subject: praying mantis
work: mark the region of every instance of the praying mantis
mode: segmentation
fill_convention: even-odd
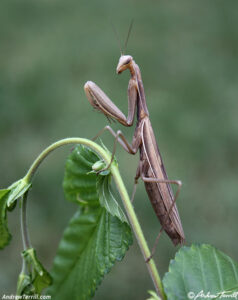
[[[146,190],[153,208],[162,226],[156,240],[156,244],[163,230],[167,233],[174,245],[183,244],[185,240],[184,233],[177,207],[175,202],[178,197],[182,182],[178,180],[169,180],[158,148],[152,126],[150,121],[140,69],[134,60],[132,56],[122,54],[119,60],[116,70],[117,75],[128,69],[130,72],[130,76],[128,88],[128,114],[127,119],[121,111],[95,83],[91,81],[86,82],[84,87],[87,98],[92,106],[103,113],[108,118],[112,118],[127,127],[133,126],[134,118],[137,108],[137,122],[131,145],[126,139],[120,130],[115,133],[110,126],[106,126],[97,136],[99,136],[103,131],[108,130],[115,138],[127,152],[134,155],[139,149],[140,155],[139,163],[135,177],[135,182],[132,199],[134,199],[135,192],[138,179],[141,178],[145,185]],[[170,184],[176,184],[178,188],[174,197],[174,195]],[[152,256],[155,250],[155,245],[152,251]],[[114,147],[113,156],[115,153],[115,143]]]

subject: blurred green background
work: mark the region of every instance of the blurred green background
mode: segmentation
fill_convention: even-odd
[[[49,144],[64,137],[75,136],[90,138],[108,123],[106,118],[92,109],[84,94],[83,85],[88,80],[95,81],[126,114],[127,110],[127,87],[129,74],[116,75],[115,69],[120,55],[118,44],[111,26],[112,21],[124,42],[132,17],[134,25],[128,45],[128,54],[132,55],[141,69],[151,119],[169,178],[183,180],[183,187],[178,202],[179,210],[186,236],[188,246],[193,242],[212,244],[238,261],[237,225],[238,195],[238,122],[237,118],[238,106],[238,2],[234,0],[226,1],[179,1],[175,0],[165,1],[95,1],[52,1],[1,0],[0,5],[0,184],[2,189],[24,175],[33,160]],[[66,147],[57,151],[46,160],[35,177],[33,189],[30,193],[28,210],[31,239],[42,261],[50,269],[63,230],[75,209],[74,204],[65,202],[62,190],[62,183],[65,160],[70,149]],[[136,242],[122,262],[117,264],[110,274],[106,276],[94,299],[146,299],[147,290],[153,287]],[[0,253],[0,294],[14,293],[18,274],[21,268],[20,252],[22,248],[19,224],[19,207],[9,215],[10,229],[14,236],[10,245]],[[158,221],[152,209],[141,182],[135,198],[135,207],[148,241],[151,247],[159,230]],[[130,156],[118,146],[117,152],[121,173],[130,194],[139,156]],[[155,259],[162,276],[167,271],[169,261],[177,251],[164,233],[156,252]],[[134,128],[127,129],[115,123],[112,128],[122,130],[130,141]],[[111,149],[113,140],[109,134],[104,134],[103,142]]]

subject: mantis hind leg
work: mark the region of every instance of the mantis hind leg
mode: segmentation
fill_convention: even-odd
[[[140,172],[142,171],[140,171],[142,167],[142,161],[140,160],[137,168],[135,177],[134,178],[134,183],[133,190],[131,198],[131,203],[133,203],[137,187],[138,181],[138,180],[140,177]]]
[[[174,198],[166,214],[165,219],[159,232],[156,238],[155,242],[151,251],[151,255],[146,259],[147,264],[153,256],[156,250],[156,248],[157,246],[162,233],[164,231],[166,222],[169,218],[171,212],[176,203],[176,201],[180,192],[182,184],[182,182],[178,180],[161,179],[152,177],[145,177],[143,173],[142,173],[141,177],[143,182],[151,182],[168,184],[176,184],[178,187]]]

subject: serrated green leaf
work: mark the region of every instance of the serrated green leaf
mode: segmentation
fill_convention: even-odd
[[[105,176],[99,175],[96,180],[97,189],[99,197],[100,205],[106,209],[112,216],[116,216],[123,222],[127,222],[127,219],[123,211],[118,204],[111,191],[110,186],[110,176]]]
[[[63,185],[65,196],[68,201],[74,202],[80,205],[90,205],[95,206],[99,205],[95,182],[97,174],[91,173],[93,164],[99,160],[95,153],[85,146],[80,145],[75,148],[69,156],[66,163],[64,180]]]
[[[121,260],[132,241],[131,231],[128,223],[123,223],[116,217],[111,216],[104,208],[99,207],[95,208],[88,208],[85,212],[79,211],[74,215],[64,233],[63,238],[60,243],[58,251],[53,265],[52,274],[54,281],[48,292],[54,299],[61,300],[69,299],[80,300],[84,300],[91,299],[97,287],[100,283],[104,275],[108,273],[117,260]]]
[[[31,183],[28,182],[23,178],[15,182],[10,186],[7,188],[12,191],[9,193],[7,202],[7,206],[11,211],[11,208],[15,203],[16,200],[22,196],[28,191],[31,186]]]
[[[98,194],[100,194],[96,187],[96,179],[101,176],[91,172],[94,164],[101,160],[92,150],[81,145],[76,147],[69,157],[66,164],[66,169],[63,186],[66,198],[79,204],[80,209],[71,220],[65,231],[55,258],[52,271],[53,280],[53,284],[47,292],[55,299],[60,300],[68,299],[81,300],[86,300],[91,298],[104,275],[108,273],[117,260],[121,260],[132,241],[131,229],[127,223],[120,220],[124,218],[120,214],[113,216],[100,203]],[[102,204],[111,201],[101,199]],[[109,186],[106,190],[109,191]]]
[[[22,252],[23,259],[25,260],[28,270],[29,274],[26,274],[22,273],[19,275],[17,289],[18,295],[26,294],[27,295],[31,295],[36,294],[41,295],[42,291],[52,283],[52,279],[50,275],[43,266],[37,257],[35,249],[31,248],[28,249]]]
[[[8,197],[7,197],[10,192],[10,190],[8,189],[1,189],[0,192],[0,249],[4,248],[9,242],[11,239],[11,235],[9,232],[7,225],[7,201]]]
[[[164,286],[167,297],[171,300],[175,299],[177,300],[188,299],[192,299],[197,295],[202,292],[206,295],[209,293],[213,295],[217,295],[222,292],[232,290],[234,292],[238,291],[233,289],[238,285],[238,263],[234,261],[228,256],[210,245],[204,244],[202,245],[193,245],[190,247],[182,247],[177,253],[174,260],[170,261],[169,272],[165,274],[163,281]]]

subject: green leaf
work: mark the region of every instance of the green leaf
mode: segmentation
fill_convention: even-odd
[[[177,253],[174,260],[170,261],[169,272],[165,274],[163,281],[164,286],[167,297],[171,300],[176,299],[176,300],[183,299],[194,299],[200,292],[206,295],[209,293],[213,295],[219,296],[219,293],[226,291],[238,292],[237,286],[238,284],[238,263],[234,261],[228,256],[210,245],[204,244],[202,245],[193,245],[190,247],[182,247]]]
[[[4,248],[9,243],[11,238],[11,234],[9,232],[7,225],[7,210],[12,211],[16,205],[16,201],[19,197],[23,196],[26,191],[30,188],[31,184],[29,183],[23,178],[12,184],[8,189],[4,189],[0,190],[0,249]]]
[[[111,176],[105,176],[99,175],[97,178],[96,184],[99,197],[100,205],[106,209],[112,216],[117,216],[121,221],[122,222],[127,222],[127,219],[123,211],[118,204],[112,193],[110,186],[110,182]]]
[[[11,210],[11,208],[14,204],[15,201],[19,198],[24,195],[26,191],[28,191],[31,186],[31,183],[30,183],[23,178],[15,182],[10,186],[7,188],[11,190],[10,194],[8,196],[7,205],[10,210]]]
[[[80,145],[75,148],[70,155],[67,161],[63,186],[66,198],[70,201],[76,202],[79,206],[79,210],[74,215],[64,233],[55,258],[52,271],[53,280],[53,284],[47,292],[55,299],[60,300],[68,299],[81,300],[91,299],[97,287],[106,273],[108,273],[117,260],[121,260],[132,242],[132,237],[131,230],[114,198],[110,199],[112,196],[109,185],[109,175],[105,176],[98,175],[91,171],[96,162],[101,160],[93,151],[86,147]],[[101,193],[107,194],[106,199]],[[100,170],[102,166],[100,162],[99,164]],[[108,202],[108,209],[105,208]],[[95,183],[99,180],[98,184]]]
[[[91,208],[76,212],[65,231],[62,239],[53,265],[52,274],[54,282],[47,293],[58,300],[70,299],[79,300],[84,300],[91,299],[97,287],[100,283],[104,275],[109,272],[115,261],[122,259],[129,246],[132,242],[131,231],[128,223],[123,223],[116,217],[111,216],[104,208],[99,207],[97,208]]]
[[[105,163],[91,150],[85,146],[79,145],[73,151],[67,160],[66,164],[66,168],[63,186],[65,193],[66,199],[67,199],[83,206],[88,205],[97,205],[100,203],[101,206],[106,208],[108,212],[117,217],[123,222],[127,222],[126,216],[114,197],[110,188],[110,171],[107,170],[97,175],[96,175],[94,171],[98,171],[105,167]]]
[[[46,270],[38,259],[36,255],[36,253],[35,249],[31,248],[28,249],[22,252],[23,259],[24,259],[27,265],[29,274],[20,273],[18,280],[17,291],[18,295],[26,294],[27,295],[31,295],[36,294],[41,295],[42,291],[52,283],[52,279],[50,275]]]
[[[11,235],[9,232],[7,225],[7,201],[8,197],[7,197],[10,192],[10,190],[8,189],[1,189],[0,192],[0,249],[4,248],[10,241],[11,239]]]
[[[93,151],[86,147],[79,145],[74,149],[68,158],[66,163],[64,180],[63,185],[65,196],[68,201],[76,202],[77,204],[84,205],[90,205],[95,206],[99,205],[95,181],[96,183],[96,173],[92,172],[91,173],[93,164],[99,160],[100,160]]]
[[[161,298],[155,293],[157,292],[152,291],[148,291],[148,293],[152,296],[149,298],[146,299],[148,300],[161,300]]]

